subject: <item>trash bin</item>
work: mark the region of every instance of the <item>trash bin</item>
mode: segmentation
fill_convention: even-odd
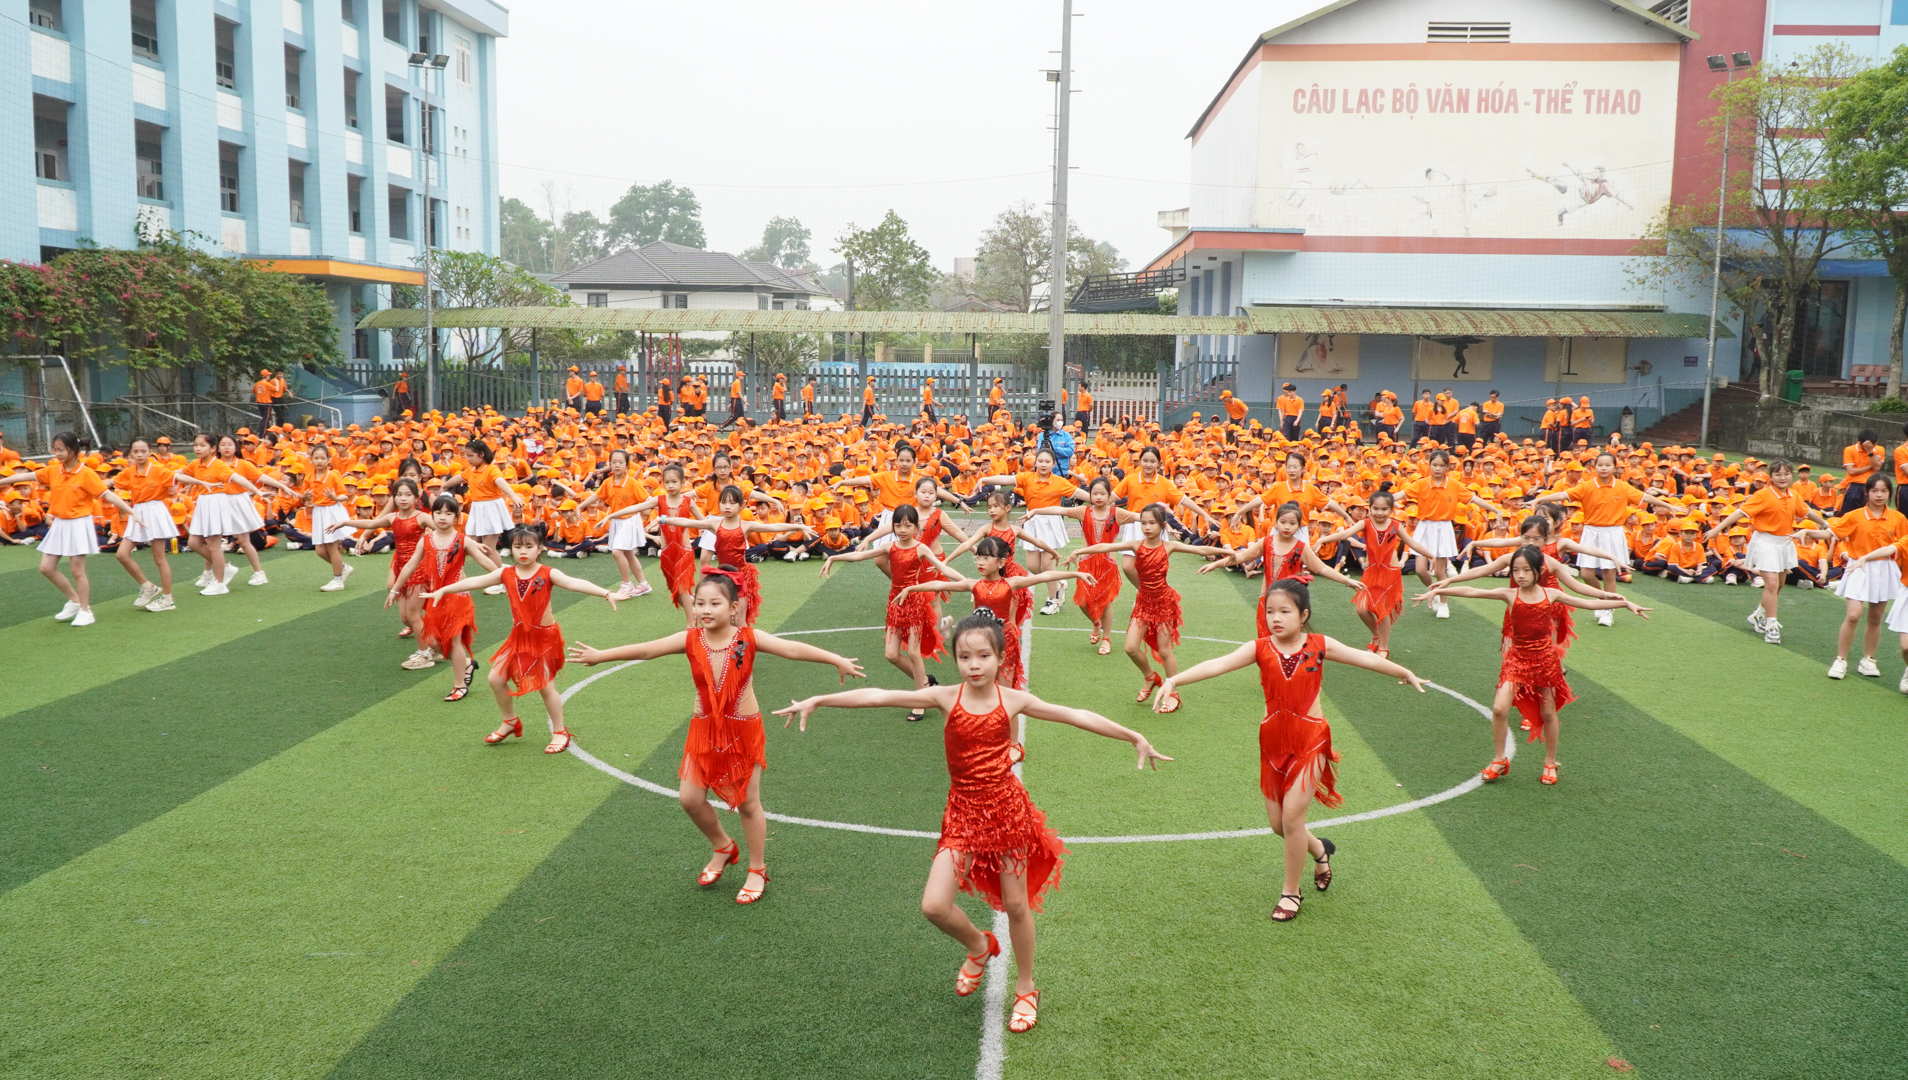
[[[1801,399],[1804,377],[1804,372],[1800,370],[1790,370],[1785,373],[1784,383],[1781,392],[1782,400],[1799,403]]]

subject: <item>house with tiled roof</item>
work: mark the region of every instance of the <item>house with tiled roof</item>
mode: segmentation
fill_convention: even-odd
[[[639,308],[797,310],[833,306],[830,290],[805,274],[719,252],[705,251],[662,240],[632,248],[628,248],[549,279],[580,305],[616,308]]]

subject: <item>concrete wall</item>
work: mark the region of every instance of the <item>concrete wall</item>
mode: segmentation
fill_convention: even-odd
[[[1783,403],[1720,406],[1716,412],[1717,442],[1723,449],[1768,460],[1782,458],[1834,469],[1840,477],[1843,449],[1858,442],[1858,433],[1866,428],[1877,432],[1879,442],[1889,447],[1903,439],[1903,424],[1908,421],[1908,414],[1867,414],[1803,408]]]

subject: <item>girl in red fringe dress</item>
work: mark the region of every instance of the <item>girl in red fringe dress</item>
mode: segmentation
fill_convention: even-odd
[[[1080,522],[1084,546],[1093,546],[1116,542],[1123,527],[1139,520],[1139,514],[1113,505],[1113,486],[1103,475],[1094,479],[1088,486],[1090,504],[1068,507],[1046,507],[1027,511],[1027,516],[1048,515],[1071,517]],[[1099,655],[1110,655],[1112,641],[1107,610],[1120,591],[1120,570],[1109,555],[1095,554],[1081,561],[1080,569],[1091,575],[1090,582],[1084,580],[1074,593],[1075,602],[1092,622],[1089,645],[1097,645]]]
[[[1328,807],[1338,807],[1342,801],[1335,789],[1335,754],[1328,722],[1320,715],[1319,701],[1324,661],[1330,661],[1374,671],[1400,680],[1423,692],[1423,683],[1414,673],[1386,659],[1310,631],[1311,597],[1304,583],[1288,578],[1274,581],[1267,590],[1264,608],[1270,632],[1224,656],[1202,662],[1161,685],[1154,699],[1154,710],[1164,712],[1178,706],[1178,688],[1252,665],[1257,666],[1267,708],[1258,730],[1261,790],[1272,831],[1283,839],[1284,863],[1282,894],[1270,918],[1280,923],[1296,918],[1301,906],[1300,876],[1308,853],[1315,861],[1314,886],[1321,893],[1331,885],[1334,843],[1311,834],[1305,820],[1314,799]]]
[[[1516,551],[1526,546],[1536,547],[1544,557],[1538,586],[1547,589],[1567,588],[1586,597],[1601,600],[1622,600],[1621,594],[1606,591],[1583,580],[1574,566],[1562,561],[1565,555],[1585,556],[1606,561],[1618,561],[1617,556],[1564,538],[1553,538],[1555,515],[1564,512],[1557,504],[1544,504],[1523,520],[1518,538],[1480,539],[1469,545],[1487,550],[1504,547],[1514,549],[1477,567],[1448,577],[1443,583],[1447,585],[1507,572]],[[1551,609],[1560,658],[1577,637],[1569,605],[1555,605]],[[1501,631],[1507,644],[1512,636],[1511,612],[1507,609]],[[1524,728],[1531,729],[1528,719]]]
[[[679,772],[679,800],[686,813],[709,841],[714,853],[697,880],[705,888],[715,884],[728,866],[740,861],[739,848],[724,830],[707,796],[710,791],[742,817],[744,837],[750,845],[748,874],[735,902],[748,905],[760,899],[768,882],[764,849],[767,830],[760,789],[766,758],[762,718],[751,681],[757,653],[835,666],[841,679],[865,677],[856,661],[807,644],[786,640],[744,625],[739,575],[730,567],[708,568],[692,593],[691,610],[696,625],[666,638],[599,651],[579,642],[572,645],[569,658],[587,665],[685,654],[697,696]]]
[[[433,655],[433,649],[422,639],[423,608],[421,584],[400,588],[397,584],[398,578],[416,550],[419,538],[425,533],[430,519],[419,509],[420,487],[414,480],[403,478],[391,484],[392,503],[390,511],[365,519],[350,518],[342,522],[342,526],[359,530],[362,538],[377,530],[390,529],[393,540],[393,551],[386,585],[396,598],[402,625],[399,637],[413,637],[419,647],[400,666],[408,671],[431,668],[442,655]]]
[[[884,547],[829,556],[823,562],[819,575],[827,580],[833,563],[874,560],[890,579],[889,601],[886,608],[884,651],[886,659],[921,688],[931,685],[925,658],[944,659],[945,655],[936,613],[927,596],[915,592],[903,597],[903,591],[918,582],[935,580],[937,573],[952,579],[962,577],[939,560],[917,538],[919,515],[916,507],[907,503],[894,509],[890,521],[896,541]],[[905,717],[915,723],[925,718],[918,708]]]
[[[1365,520],[1319,539],[1319,545],[1356,539],[1363,543],[1365,553],[1364,566],[1359,583],[1362,587],[1353,600],[1354,610],[1373,635],[1367,650],[1387,659],[1389,636],[1404,607],[1402,576],[1403,554],[1408,549],[1422,559],[1431,559],[1430,551],[1421,545],[1394,519],[1395,497],[1391,491],[1378,491],[1371,496],[1369,516]]]
[[[993,536],[1011,545],[1017,542],[1039,548],[1057,557],[1057,551],[1039,537],[1012,524],[1009,520],[1013,507],[1013,495],[1011,491],[996,488],[988,493],[985,503],[990,525],[968,538],[950,553],[945,561],[949,562],[974,548],[983,537]],[[1004,576],[1013,577],[1026,576],[1029,572],[1011,557],[1002,571]]]
[[[940,509],[938,502],[953,494],[942,489],[938,481],[930,476],[921,476],[914,482],[913,493],[920,522],[915,538],[944,563],[950,558],[943,553],[939,542],[944,532],[958,544],[963,544],[970,538]],[[893,535],[892,522],[881,525],[856,545],[857,550],[870,548],[885,537]],[[940,595],[934,594],[928,597],[934,609],[938,629],[944,637],[953,620],[944,614]],[[930,570],[920,581],[950,580],[939,572]]]
[[[1005,688],[999,674],[1005,640],[1000,623],[988,612],[975,612],[956,626],[952,636],[962,683],[907,691],[867,689],[810,697],[775,713],[805,726],[811,714],[820,707],[940,709],[948,715],[943,741],[951,783],[938,843],[922,899],[923,916],[968,950],[954,983],[957,996],[968,996],[981,986],[987,962],[1001,951],[995,934],[977,928],[954,899],[958,890],[984,898],[993,909],[1006,913],[1018,978],[1008,1029],[1018,1034],[1036,1026],[1040,993],[1034,985],[1035,916],[1058,881],[1066,849],[1027,794],[1014,768],[1024,755],[1011,718],[1020,715],[1062,723],[1134,744],[1139,767],[1172,759],[1159,754],[1142,735],[1093,712],[1051,704],[1023,691]]]
[[[539,693],[547,710],[552,737],[544,752],[553,755],[567,750],[572,739],[563,721],[563,703],[553,681],[565,662],[561,629],[549,609],[554,588],[605,598],[613,611],[618,601],[612,592],[592,582],[578,579],[538,564],[543,548],[542,526],[514,525],[502,537],[512,563],[485,575],[440,585],[425,595],[427,601],[501,585],[509,601],[513,622],[509,635],[494,655],[487,680],[504,719],[483,741],[494,746],[523,733],[514,698],[534,692]]]
[[[660,530],[660,548],[659,565],[664,577],[665,588],[674,604],[693,622],[690,612],[696,581],[695,537],[680,526],[663,525]],[[681,464],[669,463],[661,471],[663,490],[650,498],[614,511],[605,517],[605,525],[654,510],[660,515],[681,520],[694,516],[698,508],[692,494],[684,490],[685,475]]]
[[[715,563],[732,567],[741,592],[746,625],[753,626],[759,614],[761,596],[759,575],[754,565],[746,560],[750,534],[780,534],[798,532],[811,541],[820,535],[805,524],[768,523],[742,520],[741,513],[747,497],[740,488],[732,484],[722,487],[718,497],[719,515],[695,519],[667,513],[657,520],[666,528],[713,532]]]
[[[475,604],[468,594],[447,595],[434,603],[423,603],[426,594],[462,580],[466,557],[473,558],[490,570],[497,570],[488,549],[456,528],[462,508],[456,496],[440,495],[431,503],[431,528],[415,545],[413,553],[398,574],[387,596],[386,608],[410,591],[424,604],[419,644],[451,659],[454,670],[461,672],[445,702],[457,702],[467,696],[478,665],[474,658]]]
[[[1127,630],[1124,651],[1141,672],[1144,681],[1135,702],[1145,703],[1162,680],[1148,662],[1149,652],[1169,677],[1178,672],[1174,651],[1183,621],[1179,594],[1167,583],[1170,556],[1178,552],[1211,558],[1230,556],[1228,549],[1190,545],[1161,538],[1168,512],[1164,504],[1154,503],[1139,512],[1143,539],[1090,545],[1073,551],[1065,561],[1071,565],[1093,555],[1132,552],[1130,568],[1138,590]]]
[[[1246,566],[1263,555],[1264,567],[1262,591],[1255,609],[1257,636],[1264,637],[1269,633],[1265,608],[1269,587],[1277,580],[1294,580],[1309,586],[1315,575],[1329,578],[1358,592],[1364,587],[1360,582],[1330,567],[1321,560],[1303,534],[1303,510],[1298,502],[1288,501],[1279,506],[1275,515],[1273,531],[1218,560],[1201,567],[1198,572],[1202,574],[1234,565]]]
[[[1027,673],[1024,660],[1032,599],[1027,590],[1046,581],[1074,579],[1080,581],[1083,587],[1091,587],[1096,579],[1092,574],[1081,571],[1050,571],[1043,574],[1001,577],[1002,566],[1011,558],[1011,549],[1006,542],[994,537],[985,537],[976,545],[975,558],[979,579],[920,581],[901,590],[896,596],[897,603],[914,593],[969,592],[973,597],[975,611],[987,611],[1002,623],[1005,642],[1000,670],[1003,687],[1021,690],[1027,689]]]
[[[1511,588],[1479,589],[1442,582],[1417,598],[1418,602],[1443,596],[1501,600],[1507,604],[1506,643],[1492,712],[1493,748],[1500,754],[1481,773],[1487,782],[1508,774],[1510,762],[1504,750],[1508,736],[1508,715],[1513,704],[1523,716],[1532,742],[1541,735],[1547,750],[1540,780],[1545,785],[1557,784],[1558,710],[1574,699],[1563,672],[1556,608],[1563,606],[1591,610],[1624,608],[1647,619],[1647,610],[1624,598],[1594,599],[1575,597],[1539,582],[1548,558],[1534,545],[1525,545],[1510,555]]]

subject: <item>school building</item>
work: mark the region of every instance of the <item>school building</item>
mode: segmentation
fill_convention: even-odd
[[[1324,387],[1347,383],[1354,411],[1384,388],[1405,400],[1449,387],[1467,404],[1496,387],[1507,402],[1506,432],[1525,435],[1553,396],[1590,397],[1604,431],[1631,422],[1637,431],[1702,397],[1710,291],[1679,294],[1654,285],[1638,267],[1638,242],[1670,200],[1714,194],[1719,158],[1704,127],[1722,79],[1706,57],[1740,52],[1775,63],[1830,39],[1877,57],[1908,40],[1908,0],[1670,0],[1650,6],[1621,0],[1337,0],[1260,35],[1190,127],[1190,205],[1159,215],[1172,241],[1147,268],[1181,274],[1179,313],[1246,315],[1255,334],[1182,338],[1177,345],[1181,387],[1233,386],[1262,418],[1286,381],[1314,405]],[[1817,378],[1841,378],[1855,365],[1885,363],[1894,285],[1880,264],[1845,258],[1828,263],[1790,364]],[[1738,313],[1723,309],[1714,368],[1719,381],[1753,378]]]

